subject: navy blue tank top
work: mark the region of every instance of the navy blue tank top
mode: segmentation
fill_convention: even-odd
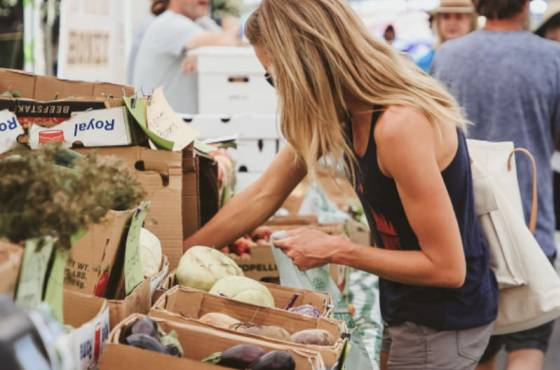
[[[477,327],[493,322],[496,318],[498,289],[494,274],[490,268],[490,255],[475,213],[470,162],[465,135],[458,129],[458,147],[455,157],[447,168],[441,173],[451,200],[460,230],[467,266],[467,273],[465,283],[462,288],[454,289],[416,286],[380,279],[380,299],[382,315],[385,322],[393,325],[408,321],[438,330],[459,330]],[[365,154],[357,159],[359,167],[356,172],[355,188],[364,208],[372,234],[372,244],[390,250],[420,250],[419,242],[407,218],[394,180],[385,176],[381,171],[378,164],[376,144],[373,133],[382,110],[376,109],[373,114],[368,146]],[[352,135],[352,126],[349,121],[347,130],[350,144],[353,144]]]

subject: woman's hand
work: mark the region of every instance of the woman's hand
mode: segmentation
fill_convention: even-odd
[[[331,257],[346,244],[346,239],[341,236],[332,236],[317,230],[303,228],[292,230],[287,232],[288,237],[284,239],[275,240],[274,245],[283,250],[286,255],[291,258],[295,265],[301,270],[305,270],[322,266],[331,262]]]

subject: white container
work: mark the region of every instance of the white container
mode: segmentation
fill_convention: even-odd
[[[281,137],[279,128],[277,125],[277,120],[276,115],[259,115],[255,114],[223,115],[213,114],[215,115],[182,115],[183,120],[190,124],[192,128],[198,131],[201,139],[211,139],[223,137],[237,136],[240,140],[251,139],[278,139]]]
[[[202,114],[210,114],[214,113],[233,114],[255,113],[264,114],[275,114],[277,110],[277,96],[275,90],[266,81],[264,76],[266,72],[258,60],[252,48],[246,47],[205,47],[190,51],[189,56],[197,56],[197,71],[195,76],[197,88],[197,93],[190,96],[197,96],[197,111],[183,113]]]
[[[231,155],[236,162],[236,170],[239,172],[264,172],[270,165],[278,153],[281,144],[279,139],[273,140],[261,140],[242,140],[238,141],[238,147],[234,150],[230,150]]]

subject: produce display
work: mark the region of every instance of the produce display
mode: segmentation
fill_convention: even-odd
[[[243,272],[233,260],[216,249],[203,246],[196,246],[189,249],[182,257],[176,272],[176,277],[177,281],[181,286],[208,291],[214,286],[216,282],[222,278],[232,276],[243,276]]]
[[[282,351],[273,351],[266,353],[261,347],[249,345],[239,345],[229,348],[222,352],[213,354],[202,361],[204,362],[211,363],[230,368],[246,370],[296,370],[295,362],[293,358],[288,352]]]
[[[268,289],[260,283],[254,280],[241,276],[228,276],[217,281],[212,287],[209,292],[211,294],[222,296],[243,302],[266,307],[275,307],[274,298]]]
[[[22,329],[28,332],[41,355],[47,356],[44,368],[51,370],[122,370],[134,354],[147,363],[137,370],[160,368],[226,368],[246,370],[326,370],[345,358],[346,338],[343,323],[327,318],[332,310],[332,298],[327,293],[278,286],[278,269],[270,252],[273,230],[282,230],[285,224],[261,227],[221,249],[201,245],[192,247],[183,253],[184,240],[201,227],[234,195],[236,165],[227,149],[232,140],[219,144],[201,140],[166,101],[138,95],[132,87],[101,83],[72,82],[0,69],[0,83],[6,81],[17,90],[33,86],[32,96],[0,96],[0,115],[25,131],[41,122],[70,122],[76,112],[87,112],[91,118],[86,122],[77,119],[72,131],[83,136],[84,140],[65,138],[62,130],[40,130],[37,143],[29,148],[21,135],[4,147],[0,139],[0,255],[9,251],[7,246],[16,248],[19,258],[0,258],[0,280],[11,283],[0,293],[32,319],[28,327],[1,324],[0,337],[13,338],[0,343],[0,353],[34,359],[28,348],[15,348]],[[128,136],[126,142],[114,143],[116,122],[106,118],[112,109],[118,109]],[[41,115],[28,117],[18,110],[27,109]],[[49,96],[52,101],[39,101],[39,96]],[[153,304],[165,301],[165,308]],[[27,370],[19,364],[13,370]]]

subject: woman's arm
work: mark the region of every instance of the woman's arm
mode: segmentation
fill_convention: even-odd
[[[300,268],[308,268],[331,262],[350,266],[376,274],[385,279],[413,285],[449,287],[454,288],[463,286],[466,273],[466,265],[460,233],[454,210],[443,180],[436,152],[437,135],[428,121],[420,114],[405,108],[400,108],[398,113],[388,111],[379,123],[375,133],[378,150],[379,163],[385,173],[394,179],[408,219],[419,241],[421,251],[390,250],[357,245],[341,237],[331,237],[318,232],[300,230],[290,233],[290,237],[278,243]]]
[[[291,146],[287,146],[278,154],[263,176],[253,184],[232,199],[212,220],[199,231],[184,241],[184,250],[194,245],[202,245],[220,247],[233,241],[260,226],[280,207],[292,191],[306,175],[306,171],[296,158],[296,154]]]

